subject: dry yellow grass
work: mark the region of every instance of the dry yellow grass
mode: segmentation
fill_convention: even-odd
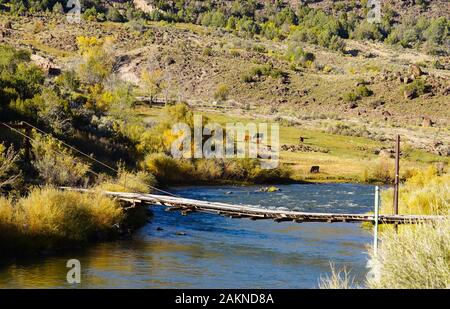
[[[10,199],[0,198],[0,252],[24,253],[39,250],[67,247],[77,243],[84,242],[94,237],[96,233],[101,232],[107,233],[112,230],[114,225],[120,223],[124,218],[123,210],[115,201],[99,193],[84,194],[77,192],[62,191],[49,187],[32,190],[28,196],[14,203]]]
[[[99,190],[115,192],[126,192],[147,193],[151,193],[151,187],[155,186],[157,182],[155,178],[152,174],[142,171],[134,173],[127,171],[123,168],[119,168],[118,176],[117,179],[109,180],[99,184],[97,187]]]
[[[411,289],[450,288],[450,174],[439,176],[434,168],[423,171],[416,171],[400,188],[400,194],[399,213],[404,214],[438,214],[446,216],[445,220],[422,224],[401,226],[397,233],[392,226],[383,226],[377,256],[370,250],[372,274],[364,285],[368,288],[406,288]],[[351,282],[346,273],[343,275],[332,267],[332,275],[320,281],[320,288],[352,288]],[[381,210],[385,213],[392,213],[392,189],[384,192],[382,197],[384,202]]]
[[[408,179],[405,184],[400,187],[399,196],[399,214],[421,214],[425,215],[440,214],[447,215],[450,208],[450,174],[446,174],[441,176],[437,176],[437,171],[434,167],[430,167],[424,171],[414,171],[413,176]],[[382,212],[387,213],[393,213],[392,198],[393,200],[393,191],[391,188],[390,190],[384,191],[382,195]]]
[[[319,289],[350,289],[355,288],[353,280],[349,273],[346,269],[340,270],[342,271],[337,271],[334,264],[330,264],[331,269],[331,273],[329,276],[320,278],[319,281]]]
[[[448,219],[443,221],[433,224],[424,224],[404,229],[400,233],[396,233],[393,229],[386,230],[382,234],[380,246],[376,257],[372,254],[371,258],[375,271],[375,276],[367,281],[368,288],[385,288],[418,289],[450,288],[450,220]]]

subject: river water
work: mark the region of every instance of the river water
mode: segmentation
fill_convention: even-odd
[[[360,228],[359,224],[343,223],[277,223],[270,221],[253,221],[246,219],[232,219],[215,215],[198,213],[183,216],[177,212],[165,212],[163,207],[155,206],[152,221],[134,235],[133,239],[94,244],[86,248],[54,256],[35,258],[28,260],[4,261],[0,262],[0,288],[65,288],[70,287],[93,288],[313,288],[318,286],[319,278],[329,274],[331,261],[338,268],[345,267],[355,279],[355,283],[362,283],[367,273],[367,247],[371,242],[371,233]],[[280,185],[281,191],[273,193],[259,192],[259,186],[241,187],[226,186],[214,187],[184,187],[171,190],[177,194],[189,198],[240,204],[249,204],[263,207],[315,212],[352,213],[364,213],[372,210],[374,190],[372,186],[348,184]],[[78,259],[81,263],[81,284],[71,285],[66,282],[66,264],[69,259]]]

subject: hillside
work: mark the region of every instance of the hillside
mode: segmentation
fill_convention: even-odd
[[[391,152],[395,135],[400,134],[409,154],[408,168],[421,167],[431,163],[447,164],[450,151],[450,110],[448,106],[450,91],[450,59],[447,52],[449,39],[446,2],[432,1],[425,5],[393,5],[396,12],[394,20],[378,26],[372,26],[359,17],[355,20],[337,13],[344,7],[355,16],[364,16],[364,10],[348,1],[317,1],[310,4],[311,9],[290,9],[284,3],[275,8],[275,18],[264,17],[275,7],[268,2],[242,7],[231,1],[213,1],[212,7],[191,11],[193,2],[183,0],[184,6],[148,2],[152,9],[146,14],[134,6],[142,7],[142,2],[102,2],[84,10],[81,23],[69,23],[61,12],[37,12],[30,14],[14,14],[6,12],[0,15],[1,43],[30,51],[32,61],[47,72],[44,86],[55,90],[69,106],[77,106],[69,115],[75,127],[82,108],[82,124],[76,130],[87,130],[89,135],[114,136],[114,142],[104,141],[109,149],[116,147],[116,158],[128,152],[131,162],[140,162],[149,149],[140,149],[149,141],[142,141],[146,131],[159,121],[153,106],[168,103],[186,102],[194,111],[206,114],[213,119],[269,120],[279,122],[288,136],[282,137],[283,146],[282,161],[293,166],[299,179],[356,181],[379,158]],[[135,113],[144,115],[144,123],[124,117],[132,112],[115,111],[114,98],[128,106],[137,106]],[[324,149],[329,152],[295,150],[298,138],[304,135],[309,137],[308,146],[314,149]],[[309,175],[309,167],[317,163],[324,167],[325,174]],[[413,16],[420,10],[421,25],[410,26],[407,16]],[[122,82],[132,91],[116,98]],[[415,36],[398,36],[409,27],[414,30]],[[82,67],[89,57],[96,61],[91,68]],[[62,86],[61,79],[65,83],[75,82],[76,86]],[[138,158],[128,151],[131,147],[138,153]]]

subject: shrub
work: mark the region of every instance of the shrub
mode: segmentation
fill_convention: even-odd
[[[237,30],[248,34],[250,36],[252,36],[256,34],[259,34],[261,30],[259,25],[254,21],[251,19],[247,17],[242,17],[244,18],[239,19],[237,23],[236,28]]]
[[[262,34],[268,39],[272,40],[279,37],[280,35],[280,29],[272,22],[266,22],[268,23],[264,23],[261,30]]]
[[[7,148],[2,144],[0,144],[0,192],[7,188],[12,188],[16,186],[19,182],[21,178],[21,173],[17,167],[17,163],[19,159],[19,154],[11,147]]]
[[[202,54],[205,56],[209,56],[207,57],[213,56],[214,52],[213,54],[213,51],[211,47],[205,47],[202,52]]]
[[[257,45],[253,45],[252,49],[254,49],[252,50],[258,53],[267,53],[267,50],[265,46],[263,45],[255,44]]]
[[[62,14],[64,13],[64,9],[61,3],[60,2],[56,2],[53,7],[52,10],[52,12],[58,14]]]
[[[319,281],[319,288],[322,289],[350,289],[355,287],[352,277],[351,277],[349,272],[345,269],[338,271],[332,263],[331,266],[331,275],[326,277],[320,278]]]
[[[409,84],[404,86],[402,89],[403,91],[407,91],[412,92],[414,96],[419,96],[429,92],[430,88],[430,86],[426,84],[424,80],[419,78],[420,79],[416,79],[411,83]]]
[[[114,225],[121,223],[124,217],[122,208],[113,200],[98,193],[91,193],[87,194],[76,192],[62,191],[49,187],[32,190],[28,196],[18,201],[15,206],[10,200],[0,198],[0,253],[10,253],[21,254],[44,250],[69,247],[93,239],[100,233],[111,233]]]
[[[377,256],[372,255],[370,263],[373,265],[374,276],[368,280],[368,287],[373,288],[408,289],[444,289],[450,287],[450,220],[448,219],[439,222],[423,224],[403,228],[397,233],[393,228],[382,232]]]
[[[293,44],[290,44],[286,52],[286,56],[287,60],[291,62],[302,66],[303,67],[310,67],[315,60],[315,56],[314,54],[310,52],[306,52],[299,46],[297,46]]]
[[[221,27],[225,27],[227,24],[227,20],[225,16],[222,12],[218,11],[211,11],[213,12],[208,12],[203,15],[201,19],[201,24],[204,26],[210,26],[219,28]]]
[[[368,87],[364,85],[361,85],[356,88],[356,94],[361,97],[368,97],[372,95],[373,93]]]
[[[426,50],[430,52],[434,52],[438,50],[443,46],[448,46],[450,29],[450,23],[445,17],[441,17],[434,19],[430,19],[423,17],[417,18],[411,17],[405,19],[393,29],[387,37],[386,42],[390,44],[398,44],[404,47],[419,47],[422,42],[427,46]],[[448,52],[448,48],[444,48],[444,52]]]
[[[249,83],[253,82],[253,75],[252,75],[248,72],[246,72],[240,75],[242,76],[240,77],[241,81],[245,83]]]
[[[450,209],[450,192],[449,187],[450,175],[446,174],[439,176],[435,167],[431,167],[424,171],[415,171],[400,188],[399,197],[399,214],[434,215],[438,214],[446,216],[443,220],[413,225],[400,226],[397,231],[390,226],[382,228],[377,255],[371,250],[369,264],[372,268],[370,276],[365,284],[367,288],[412,289],[425,289],[448,288],[450,284],[450,220],[448,216]],[[381,212],[387,214],[393,213],[392,204],[393,196],[393,189],[382,191],[382,205]],[[345,278],[336,278],[334,268],[332,280],[327,280],[323,286],[327,288],[337,286],[342,288],[351,286]]]
[[[448,43],[450,32],[450,20],[448,20],[443,16],[436,19],[433,19],[430,24],[428,28],[424,31],[423,35],[426,40],[434,44],[439,45],[445,44],[446,42]]]
[[[68,102],[58,96],[58,94],[53,91],[49,89],[44,89],[41,94],[37,95],[31,100],[27,101],[24,105],[28,107],[21,113],[29,113],[31,108],[31,110],[35,109],[39,118],[50,126],[51,126],[54,131],[61,134],[62,133],[69,135],[72,128],[72,116],[70,108]]]
[[[256,159],[244,158],[246,159],[232,159],[223,161],[224,166],[223,170],[222,179],[227,180],[243,181],[247,182],[258,183],[267,183],[280,181],[284,181],[290,178],[291,174],[291,170],[284,166],[272,169],[262,169],[261,166],[260,161]]]
[[[73,186],[83,184],[86,176],[90,168],[89,164],[84,163],[72,155],[71,152],[66,149],[61,142],[50,137],[34,133],[34,140],[32,143],[32,150],[35,158],[32,163],[33,165],[39,173],[40,177],[48,184],[63,186]]]
[[[106,18],[108,21],[117,22],[123,22],[124,20],[123,16],[120,13],[116,8],[112,7],[110,7],[107,12],[106,17]]]
[[[136,147],[139,153],[146,154],[148,153],[169,152],[171,149],[172,142],[178,137],[172,134],[172,125],[178,123],[187,123],[192,129],[194,119],[192,110],[190,110],[189,106],[183,103],[179,103],[172,106],[166,106],[162,111],[159,117],[159,123],[149,130],[144,131],[137,142],[137,146]],[[203,119],[206,123],[207,118],[203,116]]]
[[[380,289],[444,289],[450,287],[450,219],[446,219],[432,223],[423,223],[412,226],[404,226],[397,232],[393,228],[383,229],[380,238],[377,254],[370,250],[370,257],[369,264],[372,270],[365,283],[365,288]],[[355,288],[353,281],[346,271],[337,272],[332,265],[332,276],[321,280],[319,286],[326,289],[335,288],[340,289]]]
[[[332,15],[328,15],[322,10],[318,9],[302,8],[299,12],[298,16],[299,20],[299,26],[292,32],[290,37],[293,42],[307,42],[320,45],[324,47],[339,51],[343,51],[345,47],[345,43],[341,39],[347,37],[347,27],[345,19],[341,20],[336,18]]]
[[[39,93],[44,81],[44,75],[41,69],[35,65],[30,63],[30,55],[28,51],[18,50],[10,46],[0,45],[0,68],[1,72],[0,81],[0,91],[2,98],[6,100],[2,103],[8,104],[13,99],[19,98],[24,99],[32,98],[35,95]]]
[[[277,79],[283,76],[284,72],[280,69],[274,68],[272,63],[270,63],[262,66],[258,66],[253,68],[247,72],[243,73],[241,76],[241,80],[244,82],[255,82],[254,77],[259,77],[268,76],[272,78]]]
[[[195,162],[195,167],[197,178],[198,179],[202,181],[212,181],[220,179],[222,178],[224,167],[224,162],[220,160],[206,159],[200,159],[196,161]]]
[[[346,102],[354,102],[358,100],[359,98],[359,96],[354,92],[349,92],[344,94],[343,99]]]
[[[155,178],[152,174],[142,171],[135,173],[130,172],[126,170],[123,166],[120,165],[117,178],[113,180],[106,181],[98,185],[98,188],[105,191],[118,192],[124,192],[147,193],[151,193],[151,187],[155,187],[157,183]]]
[[[365,126],[361,126],[348,124],[340,122],[336,122],[338,123],[332,124],[327,126],[326,131],[327,133],[334,134],[349,136],[366,137],[370,137],[370,133]]]
[[[216,101],[222,102],[226,101],[230,92],[230,90],[228,86],[224,84],[220,84],[217,88],[214,94],[214,97]]]
[[[75,71],[73,70],[67,70],[69,71],[64,71],[61,75],[56,78],[56,82],[59,86],[64,88],[65,90],[72,91],[77,91],[80,86],[80,82]]]
[[[370,23],[367,21],[363,21],[365,22],[360,23],[356,28],[351,34],[352,38],[360,40],[373,40],[378,41],[383,39],[383,35],[378,27],[378,25],[374,23]]]
[[[144,169],[149,172],[157,178],[159,182],[166,183],[179,183],[185,181],[189,181],[189,179],[195,179],[192,177],[194,174],[194,167],[192,163],[188,161],[184,160],[178,160],[164,154],[152,154],[147,156],[142,164]]]
[[[161,70],[149,71],[143,70],[141,73],[141,83],[143,94],[149,97],[152,103],[157,97],[167,86],[165,81],[163,72]]]
[[[0,195],[0,257],[4,252],[6,253],[8,248],[11,246],[17,245],[18,233],[20,226],[17,221],[16,214],[17,210],[14,206],[11,200],[7,199]]]
[[[450,192],[449,188],[450,178],[449,174],[438,176],[436,167],[431,167],[424,171],[413,171],[411,177],[407,179],[404,185],[400,186],[399,195],[399,214],[422,214],[426,215],[439,214],[447,214],[450,204]],[[393,195],[393,190],[383,191],[382,200],[382,211],[385,213],[393,213],[392,203]]]
[[[369,182],[375,182],[392,183],[394,180],[395,175],[394,174],[394,168],[393,163],[389,161],[389,158],[383,157],[379,159],[378,160],[378,161],[371,169],[369,173]]]
[[[89,21],[97,21],[97,11],[95,7],[91,7],[91,8],[86,9],[83,14],[83,18]]]

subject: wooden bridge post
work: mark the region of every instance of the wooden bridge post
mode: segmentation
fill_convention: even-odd
[[[374,209],[375,207],[374,216],[374,238],[373,242],[374,250],[374,256],[376,256],[378,251],[378,227],[379,215],[380,195],[380,191],[378,186],[376,186],[375,189],[375,198]]]
[[[398,216],[398,210],[399,190],[399,179],[400,159],[400,135],[397,135],[396,140],[396,145],[395,150],[396,148],[395,161],[395,172],[394,191],[394,214]],[[398,227],[396,223],[395,226],[396,231]]]

